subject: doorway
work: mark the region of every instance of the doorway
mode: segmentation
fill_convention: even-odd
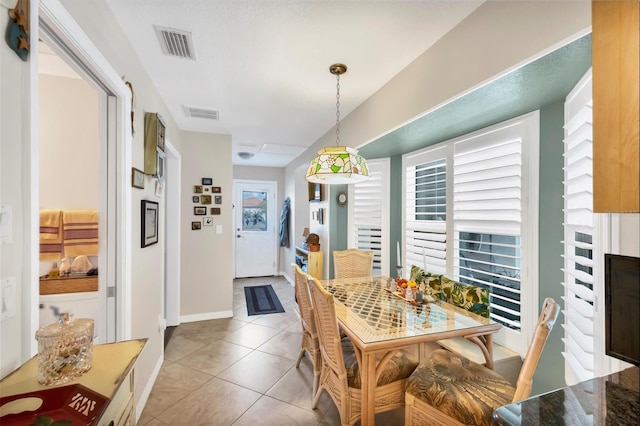
[[[84,33],[57,2],[38,2],[38,26],[32,37],[43,41],[67,65],[98,93],[98,137],[99,174],[97,191],[99,219],[98,293],[99,303],[97,317],[104,320],[105,325],[101,343],[130,338],[130,325],[126,320],[126,314],[130,309],[130,289],[124,284],[130,281],[129,255],[124,248],[131,245],[131,200],[127,177],[122,171],[126,169],[125,165],[131,165],[130,154],[124,147],[131,145],[131,127],[128,121],[131,110],[131,94],[120,77],[106,61]],[[32,119],[31,126],[35,146],[38,145],[39,125]],[[31,91],[36,94],[39,90],[39,80],[35,74],[31,79]],[[31,330],[22,330],[32,336],[38,326],[36,317],[32,316]],[[38,155],[32,158],[32,170],[38,170]],[[37,266],[38,252],[34,250],[33,263]],[[32,99],[37,111],[38,97]],[[37,306],[37,301],[32,301],[31,306]]]
[[[278,247],[277,243],[278,221],[276,217],[277,182],[271,181],[256,181],[234,180],[234,219],[235,239],[235,278],[267,276],[275,276],[277,271],[277,259]]]

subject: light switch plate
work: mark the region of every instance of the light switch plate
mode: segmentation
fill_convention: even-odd
[[[2,245],[12,243],[12,220],[11,207],[5,204],[0,204],[0,244]]]

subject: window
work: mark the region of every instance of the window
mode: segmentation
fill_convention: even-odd
[[[523,354],[526,350],[537,316],[538,294],[537,275],[538,217],[537,210],[539,123],[539,113],[534,112],[403,157],[404,183],[404,223],[405,271],[412,265],[425,266],[429,272],[446,275],[460,281],[489,289],[491,318],[505,326],[495,340]]]
[[[592,143],[592,96],[591,71],[589,71],[566,98],[565,106],[564,173],[564,251],[563,257],[564,287],[564,335],[565,381],[570,385],[615,371],[619,362],[606,356],[604,346],[604,263],[604,253],[613,251],[611,241],[618,226],[611,216],[593,214]]]
[[[388,247],[389,243],[389,181],[390,159],[367,160],[370,176],[368,180],[349,186],[348,209],[349,237],[348,246],[374,252],[373,267],[373,275],[389,275],[388,267],[389,263]]]

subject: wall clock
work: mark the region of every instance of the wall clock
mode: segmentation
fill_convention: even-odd
[[[344,192],[340,192],[337,194],[337,198],[336,198],[338,205],[342,206],[346,205],[347,201],[347,194]]]

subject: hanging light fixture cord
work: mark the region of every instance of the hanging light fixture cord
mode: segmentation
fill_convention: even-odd
[[[337,84],[336,85],[336,146],[340,146],[340,128],[339,130],[340,122],[340,73],[336,73]]]

